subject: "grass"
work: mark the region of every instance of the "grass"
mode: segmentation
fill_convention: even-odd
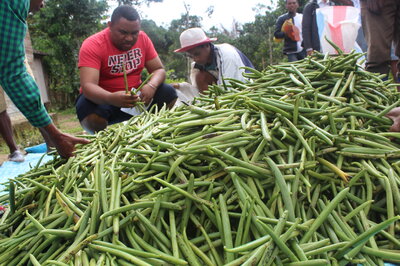
[[[57,114],[58,120],[57,125],[61,131],[74,135],[79,135],[83,133],[83,130],[78,120],[76,115],[75,108],[72,108],[64,110],[57,112]]]
[[[62,116],[67,115],[74,115],[76,118],[76,114],[75,107],[72,107],[67,109],[55,111],[57,114]]]

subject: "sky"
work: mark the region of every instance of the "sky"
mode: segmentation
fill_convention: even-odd
[[[234,20],[242,24],[249,22],[253,22],[254,18],[257,13],[254,9],[260,3],[271,2],[267,0],[165,0],[161,3],[151,3],[149,7],[143,5],[140,9],[142,18],[154,20],[158,26],[168,26],[171,21],[175,19],[179,19],[186,11],[185,10],[184,3],[190,6],[190,14],[199,16],[203,18],[202,23],[204,29],[207,30],[213,26],[221,29],[221,25],[225,28],[229,30],[231,29]],[[214,12],[210,18],[207,15],[207,8],[214,5]],[[115,6],[113,1],[109,0],[110,6],[110,14]]]

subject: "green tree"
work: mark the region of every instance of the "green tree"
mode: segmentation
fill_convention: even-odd
[[[34,16],[29,18],[30,32],[34,48],[48,54],[44,59],[45,68],[48,70],[50,83],[49,89],[65,93],[70,96],[61,103],[61,108],[68,107],[76,96],[79,86],[79,77],[77,67],[78,52],[82,42],[85,38],[105,27],[101,22],[108,7],[107,2],[103,0],[98,1],[94,0],[48,0],[45,7]]]
[[[171,52],[172,54],[171,48],[174,42],[173,38],[169,35],[168,30],[160,26],[157,26],[153,20],[142,20],[141,24],[141,28],[149,37],[152,41],[157,52],[160,58],[163,63],[168,65],[170,62]]]
[[[160,26],[157,26],[155,22],[152,20],[143,19],[141,22],[141,30],[142,30],[149,36],[153,43],[155,48],[158,52],[160,54],[166,54],[168,51],[168,47],[172,44],[172,40],[168,37],[168,34],[166,29]]]
[[[274,12],[267,11],[265,15],[257,15],[254,22],[244,24],[239,37],[234,40],[235,46],[245,54],[246,54],[253,63],[256,69],[262,70],[268,65],[277,63],[283,60],[282,48],[282,44],[278,43],[278,44],[273,41],[273,36],[277,14]]]

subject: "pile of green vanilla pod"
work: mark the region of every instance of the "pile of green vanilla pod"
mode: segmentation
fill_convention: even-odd
[[[394,86],[377,75],[366,72],[356,63],[362,55],[351,53],[332,57],[316,54],[301,61],[271,66],[261,72],[253,70],[245,75],[252,80],[245,84],[228,78],[223,86],[211,86],[207,95],[200,97],[191,105],[168,110],[162,109],[134,117],[126,123],[117,124],[91,137],[91,143],[80,147],[75,157],[65,160],[58,158],[9,182],[10,193],[0,197],[0,204],[10,207],[0,220],[0,265],[276,265],[345,265],[349,264],[381,265],[385,262],[400,263],[400,133],[388,132],[392,122],[384,115],[400,103],[400,98]]]

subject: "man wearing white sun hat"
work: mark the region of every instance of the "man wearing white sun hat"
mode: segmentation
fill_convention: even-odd
[[[181,47],[174,52],[183,52],[194,61],[192,65],[192,84],[201,92],[207,90],[208,85],[217,84],[222,84],[222,78],[232,78],[243,81],[247,80],[241,74],[246,71],[240,67],[246,66],[254,68],[253,64],[250,61],[243,53],[233,46],[227,43],[219,44],[211,44],[218,39],[216,38],[209,38],[201,28],[191,28],[182,32],[180,36],[180,41]]]

